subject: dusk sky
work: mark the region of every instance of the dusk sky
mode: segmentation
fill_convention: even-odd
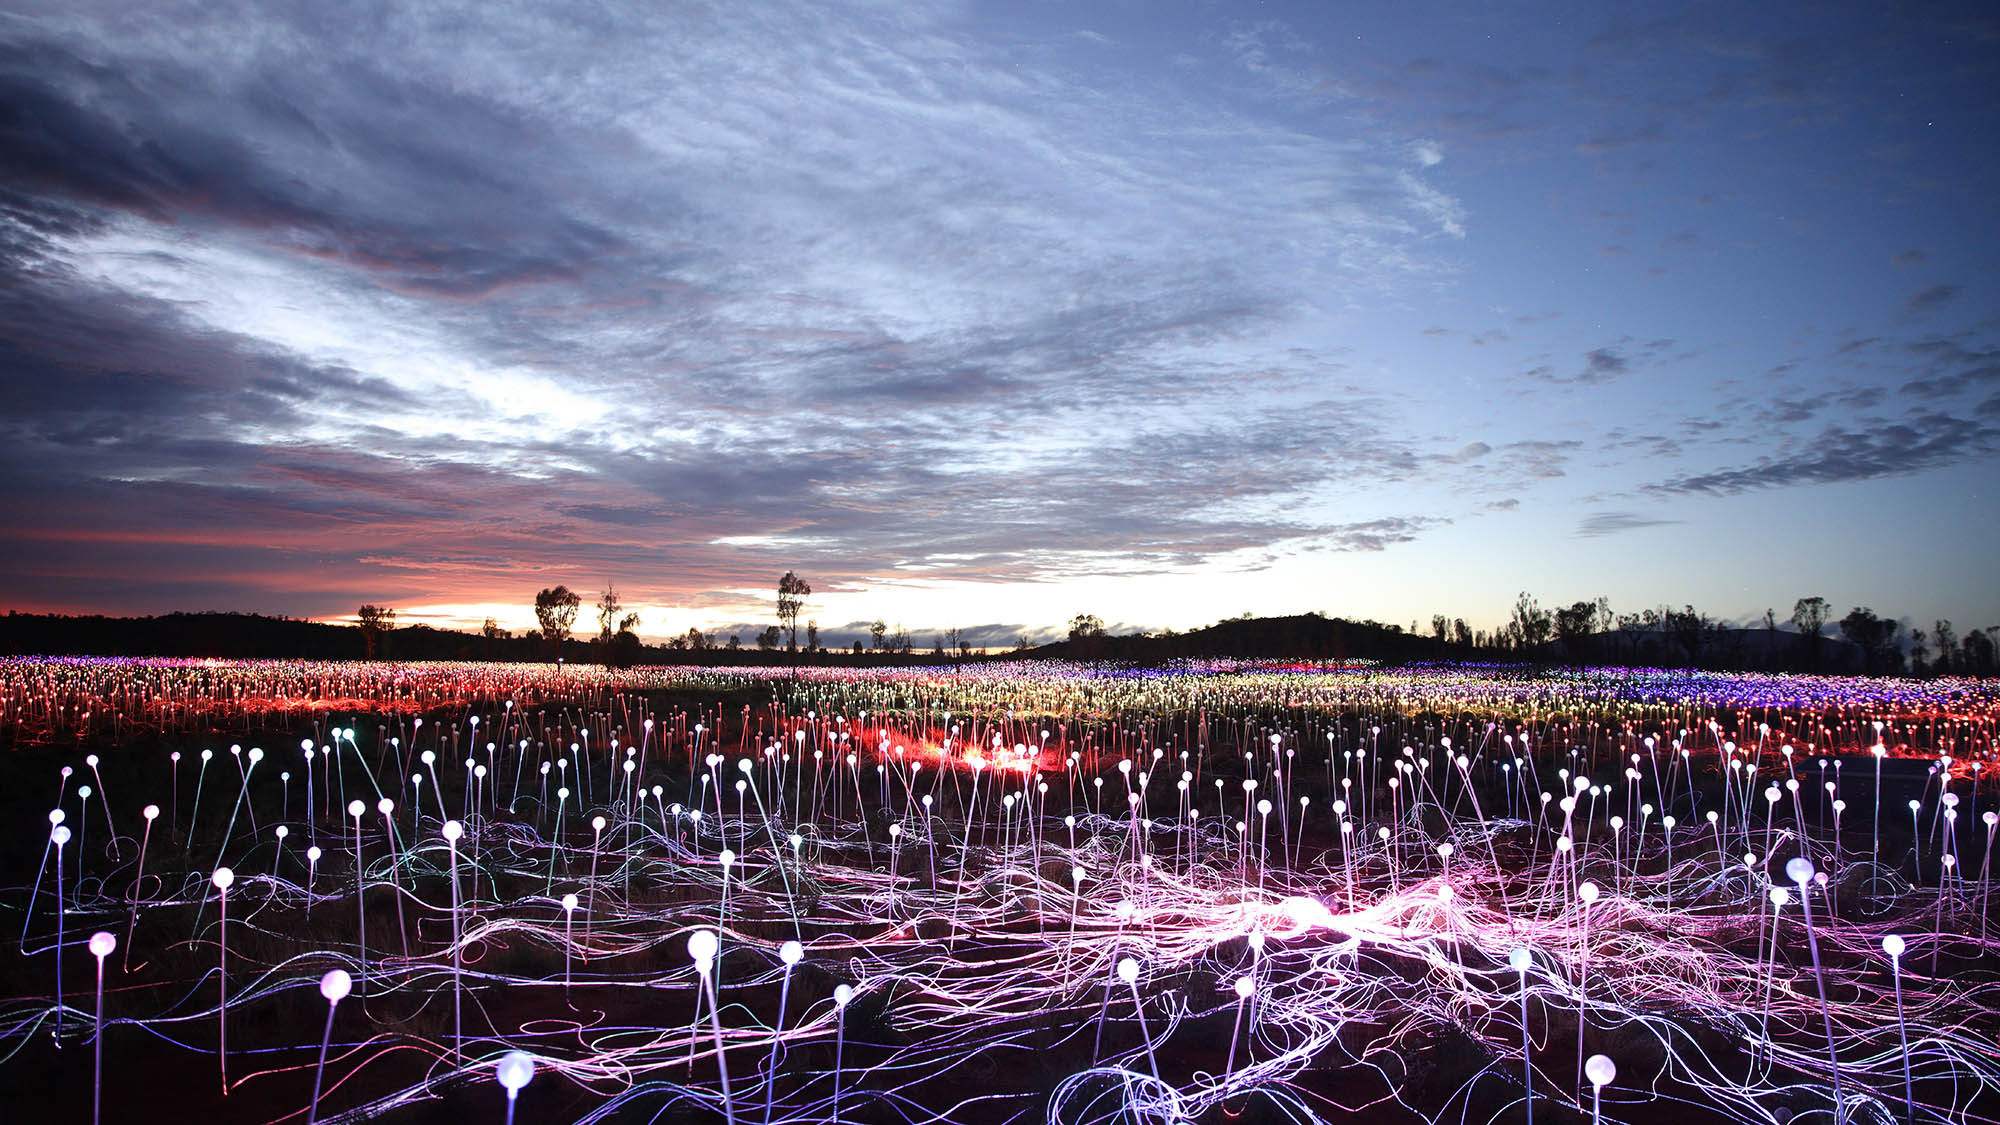
[[[1550,605],[1604,595],[1622,612],[1668,602],[1743,621],[1812,593],[1918,623],[2000,624],[2000,208],[2000,15],[1991,4],[714,3],[9,3],[0,31],[0,609],[130,613],[218,609],[337,619],[365,601],[397,606],[404,623],[531,625],[534,591],[562,582],[591,599],[609,581],[644,615],[643,635],[768,624],[777,576],[793,568],[815,587],[806,612],[837,642],[877,616],[929,639],[954,624],[995,643],[1093,611],[1119,631],[1313,610],[1405,624],[1440,612],[1492,628],[1523,589]]]

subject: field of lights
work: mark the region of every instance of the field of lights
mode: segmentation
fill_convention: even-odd
[[[1607,670],[1209,662],[1158,669],[1016,663],[866,670],[25,659],[0,662],[0,903],[18,944],[0,963],[0,1118],[25,1121],[390,1122],[728,1122],[732,1125],[1188,1122],[1550,1123],[1973,1125],[2000,1121],[2000,932],[1990,898],[2000,683]]]

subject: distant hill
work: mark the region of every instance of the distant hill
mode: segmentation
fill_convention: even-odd
[[[1390,663],[1436,660],[1535,660],[1548,664],[1574,663],[1685,666],[1688,653],[1665,632],[1640,630],[1600,633],[1579,639],[1573,652],[1552,641],[1531,654],[1450,644],[1391,625],[1307,614],[1281,617],[1231,619],[1187,632],[1088,636],[971,660],[1010,659],[1103,660],[1155,665],[1178,659],[1225,657],[1318,660],[1370,659]],[[131,618],[10,613],[0,618],[0,655],[70,655],[345,660],[364,659],[365,643],[359,627],[240,613],[181,613]],[[487,638],[477,634],[415,625],[385,631],[379,638],[378,657],[394,660],[545,660],[554,655],[536,636]],[[1797,633],[1724,627],[1704,632],[1699,659],[1703,667],[1748,669],[1797,667],[1803,660]],[[801,659],[794,653],[753,649],[689,649],[647,644],[622,651],[625,662],[718,665],[789,665]],[[918,651],[900,655],[835,651],[806,655],[803,663],[836,666],[910,665],[946,660],[945,656]],[[1860,672],[1861,650],[1841,638],[1824,637],[1816,664],[1821,672]],[[595,642],[571,639],[560,654],[574,663],[598,660]]]
[[[1400,627],[1307,614],[1281,617],[1231,619],[1188,632],[1084,637],[1053,643],[1011,655],[1035,658],[1124,661],[1151,664],[1177,659],[1219,657],[1292,658],[1311,660],[1367,659],[1394,662],[1440,658],[1445,650],[1433,639],[1406,633]]]

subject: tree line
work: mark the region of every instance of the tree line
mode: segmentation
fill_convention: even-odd
[[[1814,594],[1796,599],[1783,630],[1775,609],[1767,609],[1760,621],[1745,626],[1718,620],[1686,603],[1678,609],[1666,604],[1619,614],[1603,596],[1548,608],[1523,590],[1504,625],[1490,631],[1471,628],[1464,619],[1433,615],[1427,632],[1413,621],[1407,635],[1428,640],[1428,654],[1441,659],[1514,659],[1575,664],[1662,664],[1688,667],[1893,675],[1994,675],[2000,672],[2000,626],[1958,631],[1948,618],[1904,632],[1903,622],[1858,605],[1836,620],[1828,599]],[[775,621],[754,637],[757,650],[802,658],[828,655],[816,619],[807,619],[802,647],[799,620],[812,589],[807,581],[788,570],[777,582]],[[637,612],[625,612],[615,589],[608,584],[597,602],[599,633],[590,655],[608,664],[633,663],[641,657]],[[562,585],[539,591],[533,607],[541,630],[528,638],[559,654],[570,637],[582,598]],[[869,642],[854,640],[851,655],[915,656],[918,649],[908,630],[876,620],[870,627]],[[1089,656],[1110,651],[1103,619],[1086,611],[1069,621],[1064,654]],[[741,650],[740,635],[723,642],[695,627],[667,642],[668,651]],[[357,615],[371,657],[380,631],[393,626],[394,609],[365,604]],[[970,658],[974,649],[956,626],[935,636],[929,656]],[[1170,629],[1136,638],[1161,642],[1152,648],[1171,653],[1176,632]],[[1370,621],[1350,623],[1386,635],[1403,633],[1401,626]],[[511,636],[488,618],[481,633],[489,639]],[[1021,636],[1014,650],[1030,649],[1029,638]]]
[[[1547,609],[1525,590],[1519,594],[1506,624],[1490,632],[1470,629],[1464,620],[1432,616],[1429,633],[1439,654],[1462,656],[1496,653],[1537,660],[1610,664],[1661,663],[1694,667],[1817,672],[1858,672],[1871,675],[1994,675],[2000,671],[2000,625],[1958,633],[1950,619],[1937,619],[1930,630],[1913,627],[1905,637],[1902,621],[1881,615],[1868,606],[1855,606],[1837,620],[1827,599],[1816,594],[1796,599],[1783,631],[1774,607],[1753,624],[1739,625],[1716,619],[1685,603],[1679,610],[1667,605],[1618,614],[1604,596]]]

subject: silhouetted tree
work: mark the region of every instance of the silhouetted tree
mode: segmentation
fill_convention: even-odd
[[[1996,664],[2000,664],[2000,644],[1996,644],[1996,636],[2000,636],[2000,628],[1990,627],[1985,630],[1968,630],[1961,642],[1961,671],[1968,675],[1987,677],[1995,674]]]
[[[1790,619],[1800,633],[1802,650],[1808,670],[1816,669],[1819,662],[1821,632],[1829,617],[1830,609],[1826,599],[1820,595],[1797,599]]]
[[[1892,619],[1883,619],[1866,606],[1855,608],[1839,622],[1842,633],[1863,652],[1864,670],[1867,674],[1885,674],[1900,671],[1902,664],[1902,654],[1898,638],[1900,623]]]
[[[1101,619],[1093,614],[1083,613],[1075,616],[1069,624],[1068,640],[1075,641],[1105,636],[1105,627]]]
[[[483,639],[485,659],[494,660],[497,641],[511,638],[511,631],[502,629],[493,616],[487,616],[482,623],[480,634]]]
[[[1522,648],[1532,651],[1548,641],[1553,628],[1552,614],[1540,608],[1537,600],[1523,590],[1518,596],[1509,625],[1510,634]]]
[[[1704,642],[1708,638],[1711,627],[1709,620],[1688,604],[1681,611],[1665,610],[1662,616],[1662,623],[1668,633],[1685,652],[1689,667],[1697,667]]]
[[[562,585],[538,591],[534,608],[542,633],[558,657],[561,653],[562,645],[569,637],[580,606],[580,596]]]
[[[817,624],[816,619],[808,620],[806,651],[811,652],[817,652],[820,648],[819,630]]]
[[[872,648],[876,651],[882,651],[884,647],[884,639],[887,633],[887,625],[883,620],[878,619],[870,625],[869,629],[873,642]]]
[[[777,649],[783,641],[784,637],[783,631],[777,624],[767,627],[757,635],[756,641],[761,650],[769,651]]]
[[[1572,663],[1581,663],[1585,644],[1590,635],[1597,609],[1596,603],[1589,601],[1579,601],[1560,608],[1555,613],[1555,633]]]
[[[1911,631],[1910,660],[1910,671],[1916,675],[1924,675],[1928,670],[1928,635],[1923,629],[1914,627]]]
[[[788,570],[779,581],[777,589],[777,615],[781,624],[788,632],[788,649],[797,650],[798,617],[803,605],[803,599],[812,593],[810,585]]]
[[[379,637],[385,631],[394,628],[396,612],[393,608],[371,604],[364,604],[357,610],[357,620],[364,642],[365,657],[370,660],[375,657]]]
[[[1933,673],[1941,675],[1948,675],[1958,671],[1958,639],[1952,622],[1948,619],[1940,619],[1933,622],[1932,639],[1937,651],[1937,658],[1933,667]]]

